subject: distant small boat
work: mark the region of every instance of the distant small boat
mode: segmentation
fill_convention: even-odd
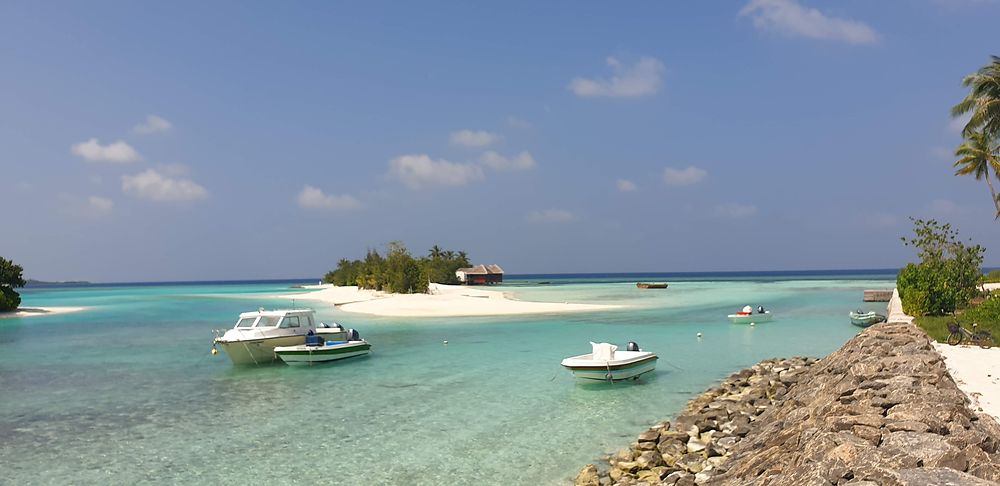
[[[638,282],[636,284],[637,288],[644,289],[664,289],[668,287],[668,284],[664,282]]]
[[[569,370],[578,378],[603,381],[618,381],[628,379],[638,379],[641,375],[655,370],[656,361],[659,359],[655,353],[640,350],[634,342],[630,342],[626,351],[617,351],[617,346],[609,343],[592,343],[593,353],[562,359],[561,365]]]
[[[853,325],[861,327],[868,327],[874,324],[886,321],[886,316],[872,312],[864,312],[860,310],[849,312],[850,321]]]
[[[754,311],[750,306],[745,306],[741,311],[727,316],[733,324],[753,324],[761,322],[771,321],[772,317],[771,311],[763,310],[763,307],[758,307],[758,311]]]

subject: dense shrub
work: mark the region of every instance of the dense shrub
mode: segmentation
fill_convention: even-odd
[[[984,275],[983,280],[984,283],[1000,283],[1000,270],[993,270],[988,273]]]
[[[22,276],[23,268],[10,260],[0,257],[0,312],[15,310],[20,304],[21,300],[19,294],[13,289],[23,287],[26,283]]]
[[[970,322],[975,322],[981,324],[1000,324],[1000,295],[995,295],[988,298],[980,304],[966,311],[963,315],[963,320]]]
[[[897,286],[905,313],[913,316],[936,315],[953,312],[958,308],[968,305],[969,301],[979,293],[978,286],[982,278],[981,269],[984,249],[979,245],[967,245],[958,239],[958,233],[948,224],[940,224],[933,220],[914,219],[916,238],[903,238],[904,245],[918,247],[921,260],[919,264],[910,263],[900,271],[897,277]]]
[[[390,242],[384,257],[375,250],[369,250],[364,260],[354,260],[340,259],[336,269],[325,274],[324,281],[339,286],[356,285],[361,288],[379,290],[396,293],[426,293],[430,282],[454,284],[458,283],[455,271],[459,268],[470,266],[465,252],[444,251],[436,246],[430,250],[428,257],[418,259],[413,257],[401,242]]]

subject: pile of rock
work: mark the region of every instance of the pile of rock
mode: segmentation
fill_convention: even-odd
[[[609,458],[609,468],[603,472],[591,464],[584,468],[576,478],[576,484],[591,486],[616,484],[621,485],[645,484],[690,485],[706,481],[715,470],[725,463],[736,444],[751,431],[751,426],[757,417],[788,393],[789,386],[796,382],[807,368],[817,362],[813,357],[765,361],[731,376],[720,385],[693,399],[682,414],[673,423],[665,422],[655,425],[641,434],[629,449],[623,449]]]
[[[903,486],[949,484],[976,485],[1000,482],[1000,425],[991,417],[973,413],[924,333],[909,323],[891,323],[872,326],[821,361],[803,358],[767,361],[729,377],[722,385],[694,399],[675,422],[658,424],[639,436],[638,442],[609,458],[607,471],[590,464],[576,477],[576,485],[795,485]]]
[[[967,406],[965,395],[957,388],[942,359],[921,329],[907,323],[888,323],[869,328],[809,370],[799,384],[791,388],[782,401],[762,416],[751,431],[733,452],[730,459],[707,484],[774,485],[880,485],[992,484],[1000,479],[1000,427],[992,417],[974,414]]]

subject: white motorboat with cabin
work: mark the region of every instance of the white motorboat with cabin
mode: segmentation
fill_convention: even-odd
[[[764,309],[763,306],[758,306],[756,311],[750,306],[748,305],[743,307],[741,311],[727,316],[733,324],[752,324],[769,321],[772,319],[772,315],[770,311]]]
[[[367,341],[361,338],[355,329],[345,329],[338,324],[330,326],[323,324],[317,328],[317,334],[307,334],[304,344],[292,346],[280,346],[275,348],[274,352],[281,360],[290,365],[309,365],[330,362],[369,354],[371,346]]]
[[[235,365],[257,365],[271,363],[277,359],[273,348],[280,346],[292,346],[303,344],[308,333],[317,334],[313,309],[265,310],[261,308],[257,311],[241,313],[234,327],[214,339],[214,346],[220,346]]]
[[[658,356],[654,353],[641,350],[635,342],[629,342],[626,351],[618,351],[618,346],[607,343],[592,343],[592,353],[567,358],[561,361],[561,365],[570,370],[576,377],[584,379],[606,381],[616,381],[628,379],[637,379],[643,374],[654,371]]]

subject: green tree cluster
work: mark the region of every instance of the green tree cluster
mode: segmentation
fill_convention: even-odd
[[[0,311],[11,311],[17,309],[21,302],[20,295],[13,289],[23,287],[26,283],[22,276],[23,268],[10,260],[0,257]]]
[[[995,219],[1000,219],[1000,200],[993,184],[993,178],[1000,177],[1000,57],[991,55],[991,62],[964,78],[962,84],[970,89],[968,95],[959,103],[952,108],[952,115],[956,117],[969,114],[970,118],[963,130],[964,141],[956,150],[955,155],[959,159],[953,164],[956,169],[955,175],[972,175],[977,180],[984,180],[988,185],[995,211]]]
[[[952,229],[950,224],[940,224],[936,220],[911,219],[914,223],[915,238],[901,238],[905,245],[917,248],[920,264],[908,263],[897,276],[897,286],[905,313],[913,316],[936,315],[953,312],[958,308],[967,306],[970,300],[978,294],[982,276],[981,266],[985,249],[979,245],[966,244],[959,239],[957,230]]]
[[[353,285],[366,289],[381,290],[394,293],[427,293],[429,282],[454,284],[458,282],[455,272],[458,268],[470,266],[466,253],[443,250],[436,245],[429,252],[428,256],[419,259],[412,256],[402,242],[389,242],[384,257],[375,249],[370,249],[363,260],[340,259],[335,270],[328,272],[324,278],[325,282],[340,286]]]

